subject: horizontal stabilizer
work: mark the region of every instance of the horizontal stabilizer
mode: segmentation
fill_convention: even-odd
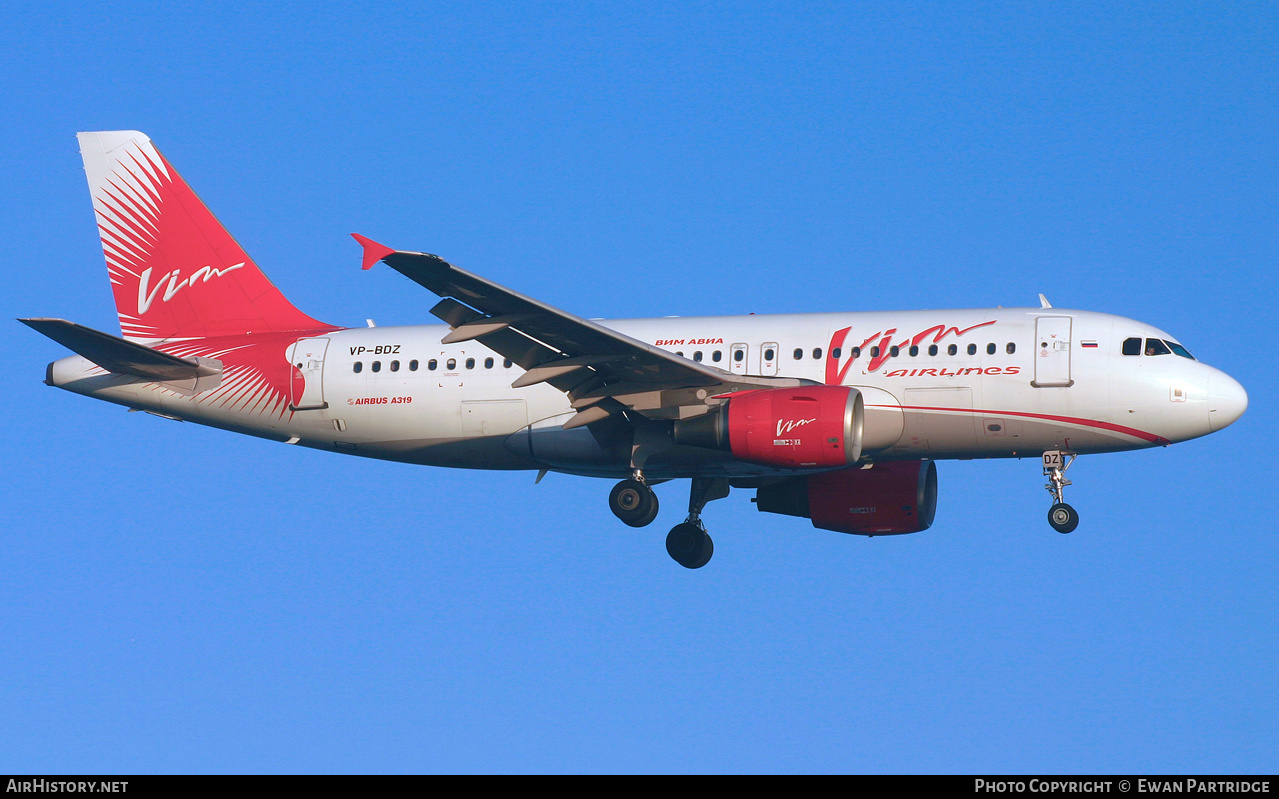
[[[185,359],[62,319],[33,318],[18,320],[66,347],[108,371],[156,381],[188,380],[218,374],[222,371],[220,362],[208,359]]]

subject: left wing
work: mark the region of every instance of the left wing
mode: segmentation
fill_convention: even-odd
[[[368,269],[380,260],[442,298],[429,312],[449,324],[452,330],[441,342],[447,344],[475,339],[527,370],[511,386],[516,388],[546,382],[566,393],[577,413],[563,427],[579,427],[629,409],[652,419],[688,418],[700,415],[722,402],[722,395],[745,390],[798,386],[814,382],[792,378],[770,378],[735,374],[679,356],[521,294],[459,268],[432,254],[393,250],[357,234],[351,234],[364,248],[363,268]]]

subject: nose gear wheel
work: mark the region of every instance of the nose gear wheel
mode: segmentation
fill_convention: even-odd
[[[1077,527],[1079,520],[1079,515],[1073,507],[1065,503],[1056,503],[1050,509],[1048,516],[1049,523],[1057,532],[1065,534],[1072,532]]]

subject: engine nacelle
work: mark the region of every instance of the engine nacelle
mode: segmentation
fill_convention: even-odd
[[[811,518],[814,527],[838,532],[867,535],[887,535],[920,532],[931,526],[935,515],[937,496],[937,480],[935,462],[926,460],[875,463],[872,467],[847,469],[793,478],[759,489],[756,498],[757,510]]]
[[[702,416],[675,422],[674,439],[676,443],[731,451],[734,457],[754,463],[783,468],[828,468],[846,466],[857,462],[861,455],[865,409],[861,394],[857,389],[843,386],[816,385],[803,387],[756,390],[732,395],[725,406]]]
[[[753,391],[729,399],[727,428],[732,455],[742,460],[773,466],[795,468],[828,468],[854,464],[861,458],[864,406],[859,390],[843,386],[823,385]]]

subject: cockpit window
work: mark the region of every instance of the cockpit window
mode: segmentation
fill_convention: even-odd
[[[1188,350],[1178,343],[1170,341],[1164,341],[1170,347],[1174,354],[1191,360],[1195,360],[1192,354],[1188,352]]]
[[[1122,354],[1126,356],[1136,356],[1140,355],[1142,351],[1141,344],[1141,338],[1137,337],[1132,337],[1124,340],[1122,347]]]
[[[1159,339],[1147,338],[1145,354],[1149,356],[1172,354],[1171,351],[1165,343]]]

